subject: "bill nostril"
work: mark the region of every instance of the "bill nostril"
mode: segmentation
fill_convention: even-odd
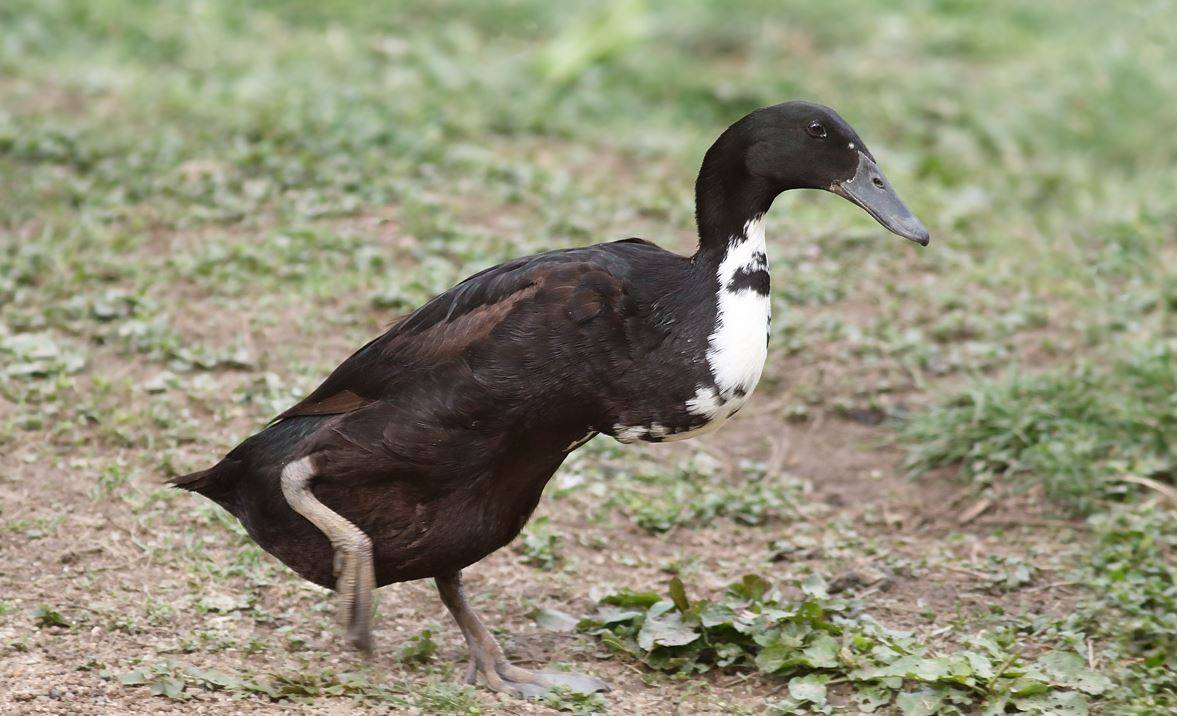
[[[877,188],[884,189],[884,183],[881,178],[876,176],[872,178],[872,182]]]

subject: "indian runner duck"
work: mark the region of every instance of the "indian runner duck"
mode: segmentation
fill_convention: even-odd
[[[511,664],[463,595],[461,571],[513,540],[528,520],[546,484],[568,454],[599,433],[623,442],[680,440],[715,430],[743,406],[756,386],[766,359],[770,308],[764,216],[780,192],[802,188],[827,190],[859,205],[891,232],[926,246],[930,234],[897,196],[860,136],[832,109],[813,103],[793,101],[756,110],[731,125],[706,152],[695,186],[698,249],[685,257],[638,238],[517,258],[476,274],[420,307],[349,357],[314,391],[208,469],[172,479],[173,485],[202,494],[234,514],[257,543],[304,578],[337,591],[349,641],[370,652],[373,591],[392,582],[432,578],[470,648],[472,681],[479,676],[493,690],[534,697],[560,684],[580,691],[606,690],[606,684],[591,676],[523,669]]]

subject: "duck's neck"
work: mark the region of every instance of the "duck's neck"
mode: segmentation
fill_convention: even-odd
[[[770,318],[769,277],[764,228],[764,216],[776,195],[762,182],[745,174],[741,163],[725,165],[723,159],[734,154],[719,152],[713,146],[705,160],[696,187],[696,208],[700,239],[694,262],[715,292],[716,322],[708,338],[707,359],[714,379],[718,402],[737,406],[754,388],[760,376],[766,355],[768,325]]]
[[[724,261],[729,251],[748,237],[748,224],[762,219],[778,193],[764,180],[750,175],[745,168],[743,152],[726,146],[725,135],[710,148],[705,157],[696,182],[696,220],[700,242],[693,261],[709,268],[714,268]]]

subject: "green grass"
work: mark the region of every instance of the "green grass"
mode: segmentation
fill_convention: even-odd
[[[918,472],[947,465],[959,465],[963,476],[982,483],[1001,480],[1044,485],[1052,496],[1087,511],[1100,507],[1104,499],[1140,489],[1123,481],[1125,475],[1171,480],[1177,472],[1177,344],[1171,341],[1152,344],[1109,366],[1083,366],[1028,375],[1015,373],[996,380],[978,382],[965,392],[915,417],[904,429],[903,438],[909,446],[909,465]]]
[[[1177,512],[1134,506],[1094,517],[1091,524],[1099,541],[1089,565],[1080,575],[1092,588],[1092,596],[1086,605],[1062,627],[1071,633],[1086,633],[1099,642],[1104,658],[1109,661],[1122,688],[1113,695],[1114,710],[1130,713],[1164,712],[1177,708],[1177,559]]]

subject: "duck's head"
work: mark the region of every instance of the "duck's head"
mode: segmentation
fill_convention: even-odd
[[[754,111],[731,126],[709,150],[700,175],[698,190],[700,204],[707,200],[707,185],[743,186],[742,196],[729,196],[710,204],[729,204],[722,211],[735,210],[728,202],[751,203],[747,210],[756,211],[758,201],[771,204],[772,198],[784,191],[804,188],[830,191],[860,206],[891,232],[925,246],[929,243],[929,232],[898,196],[863,141],[848,123],[829,107],[804,101],[791,101]],[[700,227],[705,219],[706,207],[700,207]]]

